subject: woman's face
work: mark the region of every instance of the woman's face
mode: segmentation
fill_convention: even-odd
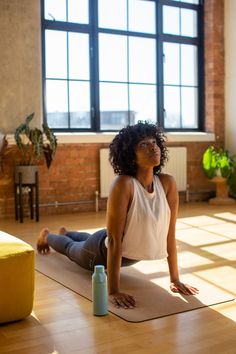
[[[136,162],[138,166],[143,167],[154,167],[160,165],[161,156],[161,152],[159,146],[158,146],[155,138],[151,137],[146,137],[139,141],[135,149],[136,158]]]

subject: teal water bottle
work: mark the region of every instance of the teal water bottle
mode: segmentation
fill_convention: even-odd
[[[109,314],[108,313],[108,299],[107,282],[107,278],[104,267],[103,265],[96,265],[94,269],[94,272],[92,276],[92,292],[93,310],[93,314],[97,316],[101,316]]]

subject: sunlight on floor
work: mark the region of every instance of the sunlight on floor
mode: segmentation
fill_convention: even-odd
[[[190,228],[192,229],[184,230],[177,230],[176,235],[177,240],[181,241],[188,244],[188,245],[197,246],[207,245],[209,244],[216,243],[229,240],[226,237],[215,234],[199,228]]]
[[[191,225],[187,225],[187,224],[182,222],[178,220],[177,221],[176,226],[176,230],[188,229],[191,228]]]
[[[236,246],[235,243],[228,242],[228,243],[216,245],[212,246],[202,247],[202,251],[203,250],[215,255],[220,258],[232,261],[235,261]]]
[[[220,266],[209,269],[194,272],[195,275],[200,278],[208,282],[217,286],[217,287],[234,295],[236,294],[236,288],[235,275],[236,274],[232,273],[232,268],[229,266],[225,266],[219,267]]]
[[[179,256],[178,257],[179,261],[180,269],[184,268],[187,269],[191,267],[206,265],[212,264],[215,263],[211,260],[205,257],[199,255],[193,252],[187,251],[181,251],[183,252],[179,252]]]
[[[179,221],[188,225],[195,226],[211,225],[215,225],[219,223],[223,223],[221,222],[223,221],[216,218],[205,215],[199,215],[201,216],[188,217],[184,218],[180,218]]]
[[[207,226],[202,226],[201,228],[207,231],[209,231],[219,235],[221,235],[228,238],[236,240],[236,226],[234,223],[228,222],[229,223],[215,225]]]
[[[224,212],[222,213],[218,213],[214,214],[216,217],[224,219],[228,221],[235,221],[236,223],[236,214],[234,214],[230,212]]]

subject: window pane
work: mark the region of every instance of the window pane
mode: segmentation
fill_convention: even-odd
[[[49,126],[53,128],[68,128],[68,110],[67,87],[67,82],[59,80],[46,80],[46,95],[47,117],[47,121]]]
[[[66,0],[45,0],[45,15],[44,13],[45,19],[50,20],[62,21],[66,21]]]
[[[181,83],[182,85],[197,86],[198,82],[197,75],[197,47],[192,45],[181,45]]]
[[[167,6],[163,6],[163,33],[166,33],[176,35],[180,35],[180,9],[176,7]]]
[[[186,2],[190,4],[194,4],[198,5],[199,4],[199,0],[183,0],[181,1]]]
[[[192,4],[199,4],[199,0],[182,0],[180,1]]]
[[[150,83],[156,83],[156,47],[154,39],[147,38],[133,37],[129,37],[129,82]]]
[[[149,120],[153,122],[157,122],[156,94],[157,94],[155,85],[143,85],[132,84],[130,87],[130,112],[131,124],[135,123],[139,120]]]
[[[163,45],[164,59],[164,84],[179,85],[180,83],[180,69],[179,71],[180,65],[180,45],[178,44],[165,42]]]
[[[143,0],[129,0],[129,12],[128,10],[129,18],[129,29],[130,31],[134,31],[146,33],[151,33],[155,34],[156,32],[155,21],[155,2]]]
[[[88,6],[88,0],[68,0],[68,21],[70,22],[86,24],[89,23]]]
[[[99,27],[105,28],[116,29],[127,30],[127,7],[126,5],[127,1],[125,0],[99,0],[98,3],[98,17]]]
[[[69,78],[72,79],[80,79],[89,80],[90,75],[89,66],[89,39],[88,34],[78,33],[69,33]]]
[[[183,2],[193,4],[199,4],[199,0],[173,0],[171,1]]]
[[[46,78],[66,78],[67,76],[67,36],[66,32],[46,30],[45,38],[46,44],[45,42],[46,62]]]
[[[197,37],[197,12],[193,10],[187,9],[181,9],[181,35],[184,36],[193,37]]]
[[[127,81],[127,37],[125,36],[105,34],[99,34],[99,75],[101,81],[123,81],[121,82]]]
[[[123,84],[100,83],[100,112],[101,130],[118,130],[128,123],[128,96],[127,85]]]
[[[70,110],[71,128],[90,128],[91,126],[90,107],[90,87],[89,83],[85,82],[74,82],[74,81],[69,83],[70,101],[69,99],[70,105]]]
[[[180,88],[178,87],[165,86],[164,89],[164,106],[165,112],[164,119],[164,124],[165,128],[179,128],[180,126]]]
[[[197,128],[197,120],[198,114],[197,110],[198,104],[197,93],[197,89],[195,88],[182,87],[182,94],[181,92],[182,98],[182,127],[185,128]]]

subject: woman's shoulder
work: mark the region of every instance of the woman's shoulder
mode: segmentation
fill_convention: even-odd
[[[164,181],[168,183],[172,183],[176,181],[175,180],[173,176],[169,174],[165,173],[159,173],[158,176],[161,181]]]
[[[174,177],[172,175],[164,173],[160,173],[159,172],[158,177],[161,183],[166,194],[167,194],[168,191],[173,188],[176,188],[176,183]]]
[[[128,208],[132,200],[134,191],[133,184],[133,178],[130,176],[125,175],[121,175],[115,177],[110,187],[109,195],[108,200],[111,203],[119,203],[123,204],[127,201]]]
[[[111,189],[117,189],[123,191],[123,190],[127,191],[127,189],[129,189],[133,187],[133,177],[126,175],[119,175],[115,177],[111,185]]]

